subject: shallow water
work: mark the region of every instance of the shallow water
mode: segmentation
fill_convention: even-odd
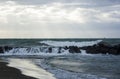
[[[9,62],[8,66],[16,68],[21,70],[22,74],[33,77],[39,79],[56,79],[53,74],[50,73],[40,67],[38,67],[38,66],[34,64],[35,63],[30,60],[26,59],[17,59],[13,58],[15,59],[11,58],[13,59],[9,58],[8,60]]]
[[[110,55],[112,56],[108,55],[109,56],[105,55],[106,56],[98,55],[85,56],[79,55],[81,56],[75,55],[77,56],[61,57],[60,59],[60,57],[53,59],[49,60],[49,62],[47,63],[49,63],[53,66],[58,68],[72,72],[82,73],[87,74],[95,75],[102,78],[111,79],[120,79],[120,56],[114,56]],[[88,78],[84,78],[82,79],[86,79]],[[98,79],[97,77],[96,79]]]
[[[8,58],[8,62],[9,62],[8,66],[14,67],[22,71],[22,74],[33,77],[40,79],[120,79],[120,56],[106,55],[88,55],[90,54],[84,55],[76,54],[72,54],[70,55],[58,56],[42,58],[37,57],[27,58],[28,59],[21,57],[23,58]]]

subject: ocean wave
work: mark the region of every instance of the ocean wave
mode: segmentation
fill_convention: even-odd
[[[77,42],[63,41],[43,41],[39,42],[42,44],[43,42],[43,45],[47,45],[46,44],[49,46],[45,46],[35,47],[36,46],[30,47],[14,47],[9,50],[5,51],[3,51],[5,52],[0,54],[1,55],[67,55],[71,53],[81,53],[81,55],[87,55],[86,51],[84,50],[80,50],[79,46],[80,47],[87,46],[91,46],[97,44],[103,40],[97,40],[95,41]],[[69,46],[73,46],[71,47],[69,47]],[[67,46],[68,46],[67,48],[66,46]],[[9,48],[8,46],[7,48]],[[78,47],[75,47],[76,46]]]
[[[103,40],[90,41],[77,42],[71,41],[73,42],[67,41],[53,41],[47,40],[49,41],[40,41],[41,44],[45,44],[51,46],[58,46],[62,47],[67,46],[76,46],[80,47],[87,46],[91,46],[97,44]]]
[[[51,56],[56,55],[65,55],[69,54],[69,51],[64,49],[64,48],[59,49],[58,47],[54,48],[48,47],[27,47],[29,48],[25,47],[27,48],[13,48],[12,50],[6,51],[5,52],[0,54],[1,55],[5,56],[8,55],[12,55],[10,56],[15,55],[43,55],[48,56],[53,55]],[[62,53],[59,53],[60,52]]]

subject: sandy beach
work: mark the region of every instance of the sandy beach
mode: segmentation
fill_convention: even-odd
[[[35,78],[31,78],[33,77],[26,76],[22,74],[21,75],[21,71],[17,69],[12,67],[8,67],[7,64],[9,64],[5,62],[1,62],[3,60],[0,60],[0,75],[0,79],[37,79]]]

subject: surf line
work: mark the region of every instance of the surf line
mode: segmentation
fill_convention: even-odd
[[[12,58],[8,59],[9,63],[8,66],[13,67],[20,70],[22,73],[23,74],[27,76],[29,76],[39,79],[56,79],[53,74],[50,73],[40,67],[35,64],[33,64],[35,63],[28,59],[15,59],[17,58],[13,59],[15,58],[10,59]]]

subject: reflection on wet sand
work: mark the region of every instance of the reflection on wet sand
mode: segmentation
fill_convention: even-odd
[[[14,67],[21,70],[22,72],[22,74],[29,76],[36,77],[34,78],[41,79],[56,79],[52,76],[54,75],[41,68],[36,65],[31,61],[26,59],[9,59],[9,63],[8,66],[13,67]]]

